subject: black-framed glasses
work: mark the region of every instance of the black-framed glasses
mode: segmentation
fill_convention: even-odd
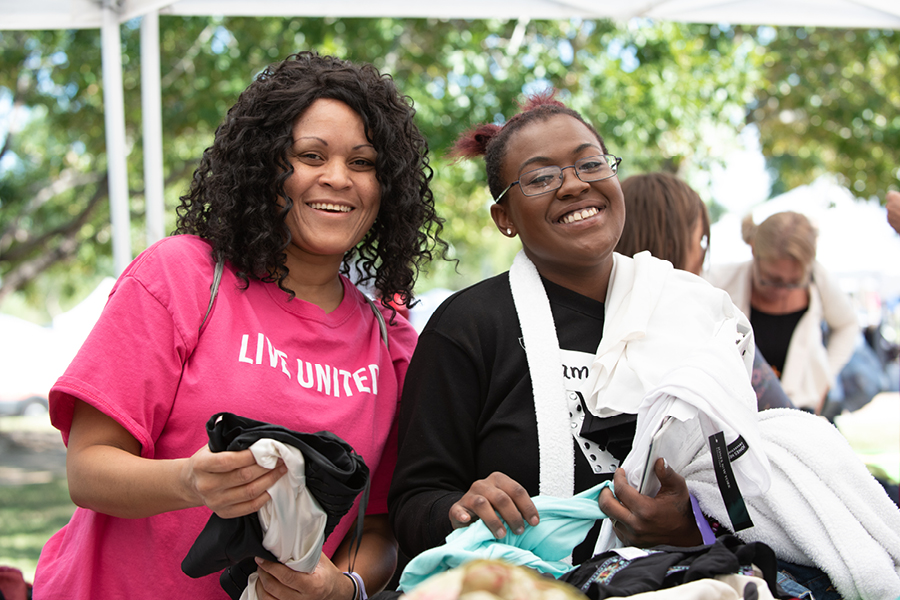
[[[808,270],[803,276],[800,281],[781,281],[764,279],[757,260],[754,259],[753,264],[754,273],[756,277],[756,281],[760,286],[769,288],[789,290],[800,289],[804,289],[808,287],[812,280],[811,272]]]
[[[523,173],[518,180],[511,183],[499,194],[495,201],[499,202],[512,186],[518,184],[524,196],[535,196],[554,191],[560,188],[563,182],[563,170],[572,168],[579,179],[587,183],[604,180],[615,176],[622,158],[612,155],[598,155],[581,158],[572,165],[563,167],[555,166],[546,166]]]

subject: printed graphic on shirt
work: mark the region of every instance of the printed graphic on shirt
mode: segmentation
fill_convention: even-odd
[[[580,433],[585,416],[582,401],[590,392],[593,387],[594,379],[590,373],[590,365],[596,356],[590,353],[567,350],[561,350],[562,368],[565,385],[567,392],[567,400],[572,434],[585,457],[588,461],[594,474],[614,473],[619,466],[619,460],[596,443],[581,436]]]
[[[284,352],[275,348],[271,341],[263,333],[242,335],[238,359],[240,363],[276,369],[289,379],[294,380],[302,387],[321,394],[337,398],[353,396],[358,393],[378,394],[378,382],[379,366],[374,363],[358,368],[341,368],[336,365],[318,363],[308,357],[300,358],[290,357]]]

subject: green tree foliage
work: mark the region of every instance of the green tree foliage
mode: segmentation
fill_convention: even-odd
[[[165,190],[169,231],[174,227],[174,209],[204,148],[211,143],[216,126],[247,84],[266,65],[302,48],[374,64],[393,76],[416,105],[418,123],[430,142],[435,192],[441,214],[447,219],[444,235],[460,263],[434,263],[421,280],[419,291],[435,286],[459,287],[506,268],[518,245],[498,235],[488,215],[490,202],[480,161],[453,162],[446,154],[461,132],[481,122],[504,122],[525,94],[551,85],[561,90],[561,98],[594,122],[612,152],[625,158],[621,176],[656,169],[674,170],[702,189],[702,176],[734,143],[750,112],[773,156],[788,156],[775,147],[816,147],[807,132],[784,126],[783,111],[788,102],[802,102],[784,91],[783,80],[802,95],[806,89],[791,83],[793,71],[806,83],[838,54],[853,54],[864,68],[849,67],[855,85],[871,82],[865,91],[835,99],[856,115],[843,123],[855,133],[843,141],[840,155],[869,160],[878,146],[863,135],[864,126],[897,133],[896,73],[890,73],[891,43],[896,64],[896,39],[889,34],[860,32],[847,49],[835,38],[824,54],[792,52],[791,30],[749,30],[635,20],[628,23],[601,21],[452,21],[428,19],[211,18],[163,16],[160,21]],[[99,277],[112,274],[99,31],[0,32],[0,111],[8,114],[0,143],[0,303],[12,293],[33,305],[61,304],[93,287]],[[144,249],[139,19],[121,27],[133,248]],[[807,177],[832,163],[783,161],[781,181]],[[884,169],[896,168],[893,152],[879,154]],[[780,76],[785,55],[800,62]],[[804,45],[823,32],[817,29],[795,44]],[[893,115],[882,107],[892,97]],[[769,111],[773,96],[782,109]],[[875,87],[875,65],[883,65]]]
[[[109,271],[109,228],[102,225],[102,218],[108,220],[102,105],[99,83],[100,46],[96,32],[80,31],[2,32],[0,83],[0,101],[7,105],[10,116],[6,124],[6,136],[0,151],[0,258],[1,295],[20,288],[32,299],[65,297],[77,291],[73,282],[82,277],[90,278],[97,269]],[[53,291],[41,274],[59,271],[62,263],[72,277],[61,279]],[[80,56],[78,61],[69,61],[69,54]]]
[[[826,29],[819,28],[758,28],[756,35],[766,50],[764,61],[764,80],[749,111],[749,120],[758,124],[764,154],[776,177],[775,194],[807,183],[824,172],[833,174],[859,197],[883,197],[889,188],[896,188],[900,170],[900,33],[893,31]]]

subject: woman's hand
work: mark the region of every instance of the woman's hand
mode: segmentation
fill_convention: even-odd
[[[353,600],[354,588],[353,582],[329,560],[326,555],[322,553],[319,563],[312,573],[297,572],[279,563],[256,558],[258,578],[256,585],[257,596],[261,600],[275,599],[280,600]]]
[[[646,548],[662,544],[685,547],[702,544],[702,536],[694,520],[688,488],[683,477],[666,465],[664,459],[659,458],[654,467],[662,487],[654,498],[642,495],[628,483],[623,469],[617,469],[613,479],[615,495],[608,489],[602,490],[599,500],[600,509],[612,520],[616,536],[626,545]]]
[[[258,465],[251,451],[247,450],[236,452],[221,452],[213,453],[205,445],[192,455],[184,464],[182,476],[185,486],[197,499],[199,503],[207,506],[222,518],[235,518],[258,511],[271,497],[266,491],[288,470],[281,460],[274,469],[268,469]]]
[[[271,470],[258,466],[250,451],[213,453],[205,446],[188,458],[168,459],[143,458],[139,441],[116,421],[83,401],[76,400],[67,451],[67,471],[71,498],[79,506],[121,518],[142,518],[170,511],[206,505],[224,518],[231,518],[255,512],[270,499],[266,490],[287,471],[282,464]]]
[[[507,535],[503,520],[507,523],[517,535],[524,532],[525,521],[534,526],[540,522],[538,512],[524,487],[501,472],[494,472],[486,478],[473,483],[467,493],[449,509],[449,517],[454,529],[467,526],[476,519],[483,520],[495,537],[499,539]]]

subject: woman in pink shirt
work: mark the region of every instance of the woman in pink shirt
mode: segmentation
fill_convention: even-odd
[[[72,364],[51,391],[51,418],[68,445],[67,468],[71,496],[79,507],[69,524],[47,542],[39,562],[34,589],[35,599],[68,598],[227,598],[215,574],[193,580],[180,571],[182,560],[213,511],[225,519],[254,513],[269,500],[268,488],[286,472],[282,464],[271,470],[257,465],[250,451],[211,453],[204,425],[213,413],[226,412],[304,432],[331,431],[349,443],[370,468],[371,491],[354,573],[350,573],[350,547],[357,510],[351,509],[325,542],[322,556],[313,573],[297,573],[278,563],[259,560],[257,591],[259,598],[303,597],[325,600],[361,600],[387,583],[396,565],[396,543],[387,524],[386,492],[396,458],[395,417],[403,379],[417,336],[409,323],[383,302],[376,311],[354,284],[371,284],[380,298],[410,300],[418,268],[434,251],[441,223],[434,211],[426,142],[413,122],[414,110],[389,77],[372,68],[304,51],[264,70],[233,105],[205,153],[178,210],[177,233],[146,250],[122,273],[98,323]],[[217,263],[225,264],[217,292],[211,301],[210,289]],[[356,265],[356,281],[348,280],[349,265]]]

